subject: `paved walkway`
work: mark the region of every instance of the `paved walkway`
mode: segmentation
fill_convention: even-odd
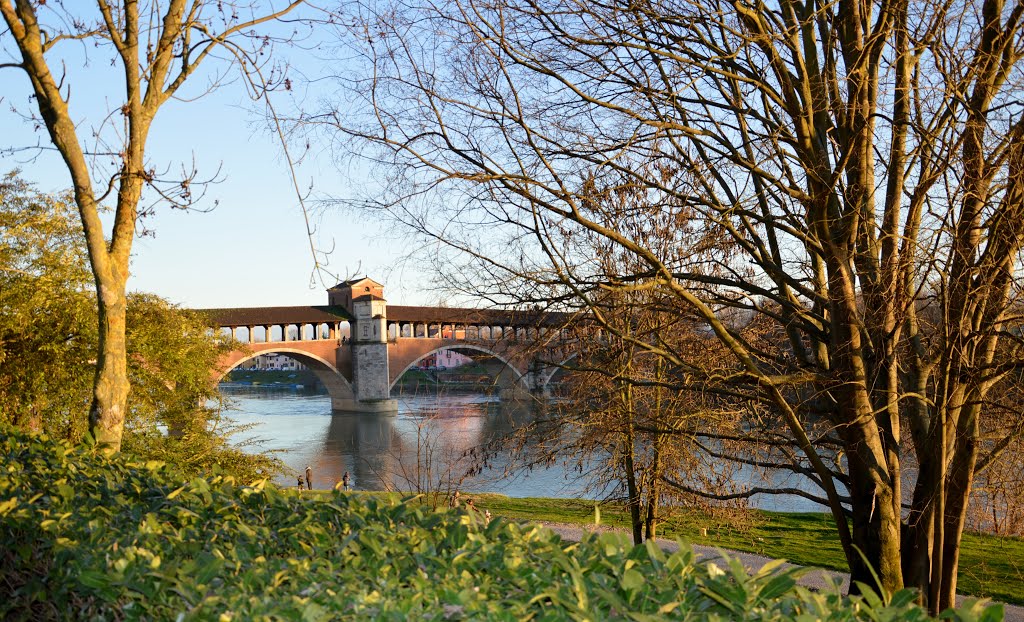
[[[750,570],[757,570],[773,559],[750,553],[694,544],[693,548],[699,557],[709,560],[720,558],[720,550],[733,557],[738,558]],[[825,569],[815,569],[798,579],[798,583],[805,586],[818,589],[824,588],[828,577],[840,578],[842,582],[842,590],[847,590],[849,583],[849,574]],[[585,531],[620,531],[626,534],[625,530],[608,528],[545,522],[541,523],[566,540],[579,541]],[[1005,622],[1024,622],[1024,607],[1015,605],[1004,604]],[[657,538],[657,542],[666,552],[674,552],[678,550],[678,542],[671,540]],[[958,594],[957,603],[961,603],[965,597]],[[786,563],[781,567],[788,568],[795,565]]]

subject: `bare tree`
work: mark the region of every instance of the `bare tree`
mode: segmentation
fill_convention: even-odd
[[[24,72],[39,115],[26,115],[45,127],[69,174],[84,233],[97,293],[99,316],[99,344],[89,427],[99,446],[113,452],[120,449],[129,384],[125,344],[126,292],[130,253],[139,218],[150,207],[139,208],[147,190],[155,201],[182,207],[193,205],[201,181],[195,171],[183,170],[181,177],[160,174],[146,156],[147,140],[158,111],[179,94],[201,66],[236,62],[249,76],[260,76],[273,40],[267,33],[257,35],[256,27],[278,20],[300,5],[303,0],[267,4],[181,0],[141,3],[131,0],[120,3],[98,0],[92,9],[72,3],[0,0],[0,10],[7,28],[0,35],[8,61],[0,63],[0,67]],[[118,89],[108,94],[114,104],[90,124],[82,119],[92,111],[74,108],[71,97],[92,87],[86,67],[119,66]],[[112,224],[108,234],[99,215],[104,206],[113,206]],[[274,79],[268,74],[250,83],[266,88]],[[214,75],[207,88],[218,88],[222,76]]]
[[[1020,409],[1024,403],[1024,384],[1018,371],[1009,375],[992,390],[993,399],[988,400],[984,407],[986,414],[980,429],[979,456],[967,519],[968,529],[994,533],[998,535],[1024,536],[1024,440],[1020,431],[1024,424]]]
[[[456,493],[464,483],[472,466],[473,461],[462,448],[454,447],[443,438],[439,427],[432,416],[416,422],[416,440],[414,462],[404,459],[401,453],[393,455],[393,472],[380,479],[386,483],[385,488],[390,492],[414,492],[427,498],[435,509]]]
[[[671,506],[713,510],[716,505],[741,503],[738,496],[718,502],[692,494],[694,489],[724,497],[736,492],[732,476],[738,466],[717,460],[726,432],[734,426],[741,410],[730,397],[703,392],[700,387],[685,387],[684,371],[669,363],[665,354],[699,350],[706,370],[725,352],[705,336],[701,320],[679,305],[672,293],[658,287],[583,289],[578,281],[566,280],[573,299],[586,302],[581,313],[567,314],[562,332],[577,336],[568,350],[573,355],[566,361],[544,361],[567,371],[562,382],[562,399],[551,406],[552,416],[535,427],[552,438],[535,440],[532,427],[519,433],[536,444],[540,460],[589,460],[589,479],[604,492],[623,499],[631,519],[634,543],[656,537],[663,499],[671,499]],[[692,244],[680,245],[679,227],[688,228],[686,206],[672,205],[670,196],[658,202],[643,188],[626,180],[600,191],[593,179],[586,182],[590,201],[600,201],[608,222],[635,238],[642,239],[668,263],[690,262],[699,253],[709,257],[721,250],[710,235],[684,236]],[[622,274],[634,274],[647,268],[603,236],[588,231],[560,244],[563,250],[574,245],[573,255],[587,258],[600,273],[600,282],[612,283]],[[559,359],[567,355],[555,349]]]
[[[381,165],[384,197],[368,203],[464,255],[475,290],[497,301],[519,279],[533,284],[518,290],[590,308],[596,291],[662,288],[701,323],[732,359],[728,368],[710,367],[691,353],[652,348],[691,385],[731,393],[751,406],[735,440],[770,448],[786,467],[806,475],[819,490],[803,493],[831,509],[854,580],[872,584],[875,570],[885,591],[916,586],[933,613],[953,603],[959,546],[992,387],[1020,364],[1008,309],[1019,293],[1020,250],[1024,235],[1024,105],[1020,102],[1023,5],[995,0],[974,3],[853,0],[764,3],[758,0],[587,1],[427,0],[411,3],[365,3],[346,38],[361,65],[343,83],[355,96],[309,121],[345,133],[362,155]],[[639,232],[621,228],[593,191],[618,183],[634,184],[670,208],[658,215],[689,246],[706,236],[722,238],[721,252],[665,257]],[[609,278],[573,244],[581,233],[598,236],[636,260],[637,271]],[[905,480],[903,458],[914,457],[917,471]],[[753,339],[741,317],[760,324]]]
[[[657,291],[613,292],[600,301],[602,338],[594,340],[592,330],[567,365],[562,399],[551,406],[552,416],[536,427],[552,436],[535,443],[544,456],[575,461],[589,460],[588,478],[623,499],[630,516],[634,543],[656,537],[664,500],[670,500],[669,507],[686,507],[707,512],[726,504],[736,505],[741,495],[719,501],[692,493],[696,490],[726,497],[738,490],[733,481],[737,464],[718,461],[726,433],[734,429],[741,411],[732,400],[683,387],[676,370],[652,350],[678,351],[691,347],[701,348],[708,363],[716,355],[685,313],[673,308],[671,299],[659,300]],[[581,316],[579,332],[586,334],[592,316]]]

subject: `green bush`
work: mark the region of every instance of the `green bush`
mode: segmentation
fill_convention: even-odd
[[[542,528],[496,520],[487,525],[460,511],[435,511],[417,503],[381,504],[368,497],[337,493],[327,500],[313,501],[263,483],[242,487],[223,474],[186,481],[162,463],[131,463],[118,458],[109,460],[45,439],[0,429],[0,542],[0,575],[7,598],[0,599],[0,619],[297,620],[356,619],[602,620],[606,619],[915,620],[927,618],[906,591],[885,602],[873,597],[847,599],[834,593],[814,593],[795,585],[796,572],[767,568],[749,577],[736,561],[723,564],[697,563],[689,547],[670,555],[653,546],[630,547],[620,535],[605,535],[570,544]],[[961,619],[1000,619],[1002,609],[973,603],[949,615]]]

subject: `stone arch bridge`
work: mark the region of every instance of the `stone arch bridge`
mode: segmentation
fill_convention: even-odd
[[[519,399],[546,393],[559,365],[574,356],[564,325],[565,315],[532,311],[508,311],[434,307],[388,306],[382,295],[383,287],[369,278],[343,282],[328,291],[328,305],[314,306],[204,309],[212,324],[230,333],[242,346],[223,356],[215,373],[218,381],[232,369],[261,354],[275,352],[294,358],[315,373],[331,395],[332,408],[339,411],[390,412],[398,409],[391,392],[401,376],[431,354],[447,349],[487,358],[502,398]]]

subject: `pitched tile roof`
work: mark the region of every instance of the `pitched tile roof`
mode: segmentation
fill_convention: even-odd
[[[475,324],[498,326],[557,326],[569,318],[569,314],[536,310],[505,310],[387,305],[387,321],[400,322]],[[343,306],[318,306],[266,307],[195,309],[211,318],[211,322],[219,326],[251,326],[293,324],[316,324],[355,320]]]
[[[378,286],[382,286],[382,284],[377,282],[372,279],[368,277],[359,277],[340,282],[340,283],[328,289],[334,290],[343,289],[357,284],[366,281],[368,281],[373,284]]]
[[[287,324],[311,324],[330,323],[342,321],[352,321],[352,317],[343,306],[321,306],[263,307],[247,308],[230,308],[196,309],[197,312],[204,313],[215,323],[220,326],[253,326]]]
[[[550,326],[560,324],[568,318],[567,314],[532,310],[505,310],[432,307],[387,305],[387,321],[403,322],[475,324],[501,326]]]

